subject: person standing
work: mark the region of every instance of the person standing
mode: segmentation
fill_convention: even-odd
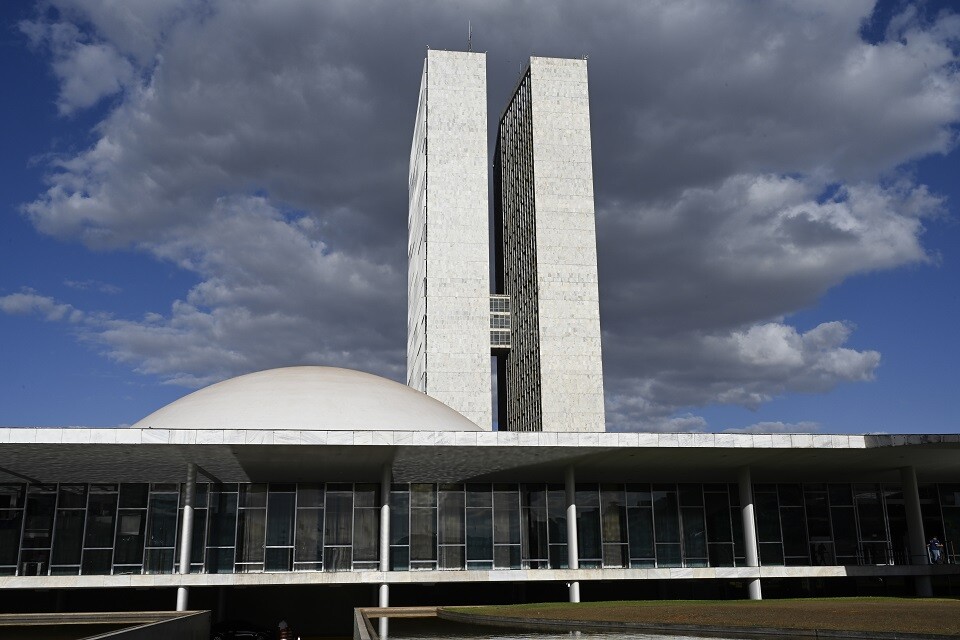
[[[935,535],[930,540],[928,544],[928,551],[931,564],[938,564],[942,563],[942,552],[943,546]]]

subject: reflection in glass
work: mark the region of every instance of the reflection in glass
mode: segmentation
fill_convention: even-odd
[[[84,546],[88,548],[112,548],[113,544],[117,494],[92,494],[89,498]],[[87,565],[86,553],[84,555],[84,565]]]
[[[175,493],[168,493],[164,494],[151,494],[148,510],[148,524],[147,547],[173,547],[176,541],[177,533],[177,526],[178,504],[179,495]]]
[[[323,511],[319,509],[298,509],[297,514],[297,520],[295,562],[322,562],[322,541]]]
[[[271,546],[289,546],[293,544],[294,507],[295,494],[270,494],[267,521],[267,534],[266,545]]]
[[[76,565],[81,563],[82,540],[85,512],[81,510],[70,509],[58,511],[52,558],[52,563],[58,565]],[[16,556],[14,547],[14,563]]]
[[[262,563],[264,558],[264,545],[265,523],[266,516],[265,509],[239,509],[237,524],[237,563]]]

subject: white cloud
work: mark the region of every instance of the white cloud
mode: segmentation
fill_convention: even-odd
[[[869,44],[859,34],[873,2],[766,3],[738,2],[491,3],[189,2],[55,0],[57,19],[23,24],[23,32],[50,52],[65,112],[118,96],[88,149],[57,157],[47,173],[48,187],[24,211],[41,232],[101,249],[132,248],[185,268],[201,280],[166,309],[150,309],[142,319],[100,319],[88,329],[114,359],[174,383],[197,384],[250,369],[299,362],[341,363],[402,378],[406,212],[406,160],[424,46],[462,48],[462,24],[473,19],[476,49],[487,48],[492,117],[513,86],[515,66],[529,54],[571,56],[589,53],[608,413],[613,428],[708,429],[691,408],[716,402],[755,406],[783,393],[828,391],[841,383],[872,379],[881,356],[875,351],[848,348],[851,326],[831,318],[803,333],[784,320],[852,275],[932,261],[921,241],[925,220],[942,213],[942,200],[900,170],[902,163],[953,148],[960,114],[960,61],[955,50],[960,18],[946,14],[931,19],[908,9],[890,24],[886,40]]]
[[[122,289],[116,285],[91,279],[83,280],[71,280],[69,279],[64,281],[64,285],[77,290],[86,291],[90,290],[112,295],[121,293]]]
[[[853,329],[844,323],[830,321],[801,334],[793,327],[780,323],[764,323],[728,333],[706,334],[694,332],[664,337],[647,337],[634,344],[631,355],[644,365],[634,367],[634,375],[625,372],[607,382],[607,420],[609,428],[617,430],[702,430],[706,425],[689,415],[671,417],[688,405],[731,404],[754,408],[779,396],[790,392],[816,393],[829,391],[840,383],[871,381],[880,362],[880,353],[871,350],[859,351],[844,347]]]
[[[80,109],[91,107],[105,97],[120,93],[134,78],[134,67],[110,44],[85,42],[83,34],[75,25],[63,22],[51,24],[26,21],[20,24],[21,30],[35,46],[48,46],[53,54],[52,70],[60,82],[60,92],[57,102],[60,114],[69,115]]]
[[[61,321],[78,322],[83,319],[84,313],[68,304],[60,303],[50,297],[41,295],[30,289],[26,289],[21,292],[0,297],[0,311],[13,315],[29,315],[36,314],[48,321]]]
[[[759,422],[743,428],[739,428],[725,429],[724,432],[735,433],[780,433],[784,434],[803,433],[812,433],[820,430],[820,426],[817,423],[811,422],[786,423],[777,421],[779,422]]]

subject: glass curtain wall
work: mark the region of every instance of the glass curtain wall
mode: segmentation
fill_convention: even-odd
[[[379,488],[377,484],[329,483],[196,484],[190,570],[214,573],[377,570],[379,562]],[[22,484],[0,484],[0,575],[162,574],[177,571],[183,504],[182,484]],[[568,567],[564,490],[561,484],[440,484],[416,483],[391,485],[390,567],[394,570],[471,570],[562,568]],[[580,566],[613,568],[743,566],[745,557],[737,484],[583,483],[576,486]],[[755,484],[755,514],[762,565],[901,564],[929,560],[909,557],[904,499],[899,484],[857,483]],[[944,544],[946,562],[957,562],[960,540],[960,484],[920,485],[921,508],[927,537],[937,536]]]

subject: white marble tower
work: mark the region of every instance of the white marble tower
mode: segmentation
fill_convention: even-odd
[[[500,429],[555,432],[597,432],[605,428],[589,104],[586,60],[533,57],[500,121],[494,163],[497,288],[511,298],[511,345],[498,367]]]
[[[491,354],[498,358],[498,428],[502,430],[565,432],[597,432],[605,429],[587,68],[585,60],[532,58],[499,122],[494,161],[495,290],[491,296],[490,279],[485,54],[430,50],[425,61],[411,155],[409,195],[408,384],[456,409],[482,428],[492,429]]]
[[[486,66],[486,54],[429,50],[424,65],[410,160],[408,236],[408,303],[407,384],[441,401],[485,429],[492,429],[492,409],[489,313],[490,286]]]

